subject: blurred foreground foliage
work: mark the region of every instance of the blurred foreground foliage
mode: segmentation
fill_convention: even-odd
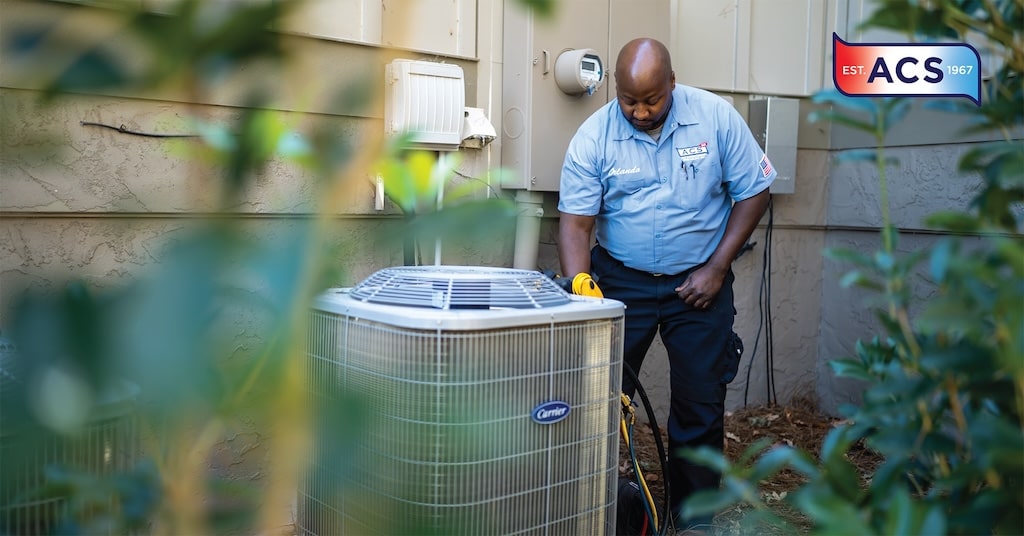
[[[27,504],[59,496],[63,515],[47,528],[60,533],[106,533],[203,534],[242,530],[275,530],[289,522],[286,511],[307,455],[309,430],[304,381],[306,323],[310,301],[320,290],[336,285],[345,264],[332,223],[343,210],[354,185],[374,171],[383,177],[387,194],[406,214],[389,234],[378,236],[377,248],[395,247],[413,241],[504,236],[514,221],[514,207],[506,200],[469,195],[475,184],[452,187],[442,205],[437,199],[458,160],[439,161],[434,154],[403,149],[402,139],[387,141],[374,131],[342,132],[319,126],[302,133],[275,111],[272,88],[249,86],[236,121],[227,125],[193,117],[197,139],[182,143],[195,166],[215,166],[220,181],[200,187],[216,193],[215,214],[186,221],[150,270],[126,288],[93,288],[81,281],[67,281],[58,288],[31,290],[10,306],[10,337],[17,352],[4,358],[0,444],[0,522]],[[113,24],[104,38],[76,33],[63,20],[52,20],[2,35],[6,65],[43,90],[45,104],[59,106],[66,95],[80,93],[144,95],[174,91],[188,96],[188,102],[203,103],[227,76],[256,66],[282,68],[292,59],[276,25],[301,2],[217,2],[182,0],[153,11],[137,10],[139,2],[102,2],[100,7],[62,6],[69,17],[100,12]],[[303,169],[315,182],[315,212],[266,235],[231,211],[257,186],[254,179],[276,160]],[[69,445],[130,412],[143,427],[141,456],[100,475],[88,469],[96,464],[53,464],[38,468],[43,485],[28,488],[16,477],[44,448]],[[265,487],[230,480],[213,471],[216,445],[230,435],[254,428],[263,439]],[[358,404],[341,404],[321,422],[352,437],[359,437]],[[370,105],[372,91],[362,80],[338,92],[347,109]],[[109,443],[98,446],[101,465],[112,465]],[[549,1],[522,2],[542,11],[552,8]]]
[[[772,526],[794,533],[799,530],[776,515],[759,492],[757,483],[788,467],[807,477],[805,483],[785,499],[812,524],[814,534],[886,535],[903,534],[1024,534],[1024,259],[1021,225],[1024,205],[1024,92],[1024,4],[1017,0],[989,1],[963,0],[881,0],[865,26],[906,32],[913,40],[981,38],[999,66],[984,84],[982,106],[954,100],[932,100],[925,105],[968,116],[970,133],[989,133],[996,141],[975,144],[960,158],[959,173],[983,179],[971,204],[963,210],[933,214],[926,223],[948,233],[926,249],[903,254],[897,251],[899,236],[890,219],[884,141],[889,128],[901,121],[911,105],[907,99],[846,98],[835,92],[823,92],[814,99],[825,106],[813,119],[830,121],[870,134],[876,149],[842,152],[838,159],[873,162],[879,175],[883,222],[881,249],[870,254],[851,250],[827,250],[827,256],[854,266],[841,283],[870,289],[882,297],[876,311],[881,333],[857,344],[855,357],[831,362],[835,374],[864,381],[862,403],[841,409],[847,419],[828,434],[819,453],[808,453],[783,445],[757,444],[732,463],[710,451],[690,452],[693,459],[721,468],[724,474],[722,491],[695,496],[686,506],[692,512],[712,512],[741,501],[756,507],[749,528]],[[864,482],[847,455],[852,449],[867,447],[885,460]],[[926,303],[912,303],[912,279],[922,272],[936,292]]]

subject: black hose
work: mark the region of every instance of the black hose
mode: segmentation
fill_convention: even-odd
[[[633,423],[626,423],[627,435],[630,439],[629,444],[629,456],[634,473],[638,477],[642,474],[639,462],[636,457],[635,448],[635,442],[633,432]],[[655,512],[650,510],[657,507],[653,503],[653,498],[649,501],[646,499],[650,498],[649,491],[645,482],[641,490],[646,490],[648,493],[643,501],[644,509],[649,520],[656,520]]]
[[[667,464],[668,460],[655,415],[646,393],[641,384],[637,375],[629,365],[624,360],[623,365],[623,369],[627,374],[635,387],[640,397],[652,429],[662,471],[664,486],[664,513],[666,518],[661,527],[661,534],[667,534],[667,529],[672,516],[670,509],[670,482],[668,468]]]

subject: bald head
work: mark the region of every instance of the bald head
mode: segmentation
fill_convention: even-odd
[[[661,42],[650,38],[638,38],[627,43],[620,51],[616,62],[615,73],[616,80],[620,83],[624,81],[636,82],[642,79],[658,79],[664,81],[673,76],[669,51]]]
[[[648,38],[639,38],[629,42],[620,50],[615,67],[616,94],[620,108],[624,116],[636,129],[647,131],[651,131],[662,126],[671,107],[675,79],[668,50],[661,42]]]

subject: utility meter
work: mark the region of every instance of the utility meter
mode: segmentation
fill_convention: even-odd
[[[555,81],[560,90],[569,95],[580,95],[584,93],[591,95],[603,84],[605,77],[603,61],[594,49],[575,49],[565,51],[558,56],[555,62]]]

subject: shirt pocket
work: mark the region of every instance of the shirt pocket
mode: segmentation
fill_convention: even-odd
[[[681,163],[676,176],[677,180],[675,187],[678,193],[680,207],[685,211],[696,211],[706,206],[712,198],[720,196],[723,191],[721,166],[719,160],[712,155],[702,158],[685,161]]]
[[[604,204],[607,211],[617,211],[622,209],[624,204],[627,200],[636,198],[641,195],[641,191],[644,186],[644,181],[639,179],[622,179],[617,177],[613,177],[607,180],[607,189],[604,196]]]

